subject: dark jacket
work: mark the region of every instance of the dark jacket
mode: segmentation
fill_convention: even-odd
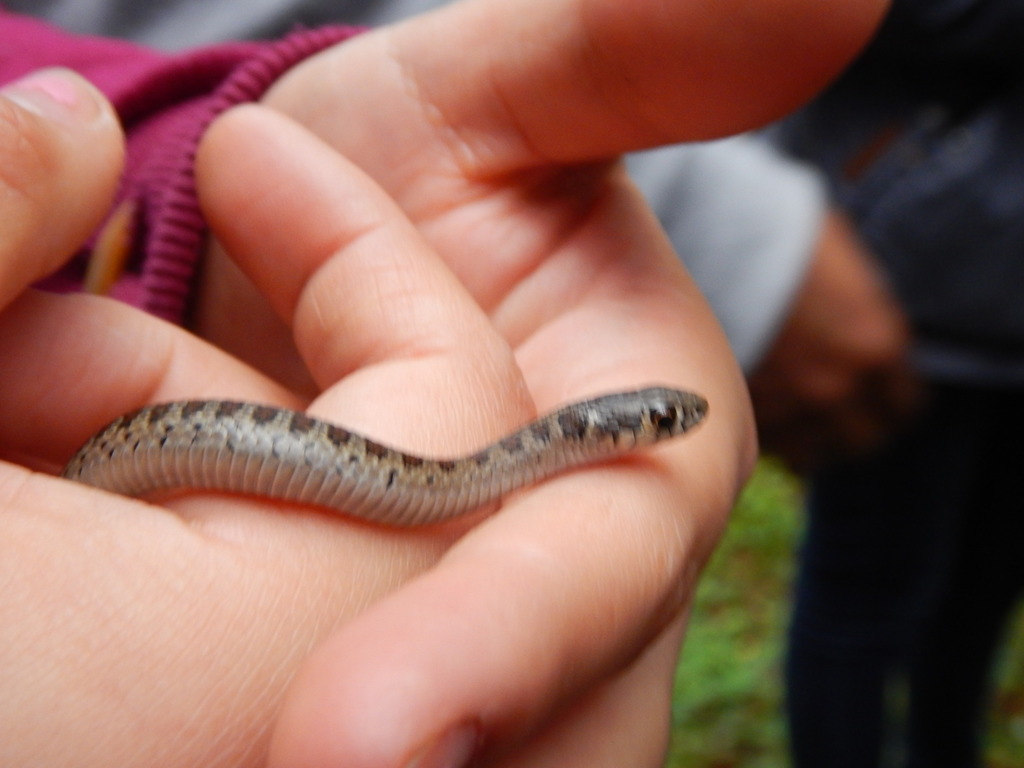
[[[1024,385],[1024,1],[896,0],[892,11],[873,43],[843,77],[815,103],[782,125],[779,136],[788,150],[819,165],[827,174],[837,203],[852,215],[869,246],[875,251],[910,316],[917,335],[920,364],[928,375],[959,380]]]

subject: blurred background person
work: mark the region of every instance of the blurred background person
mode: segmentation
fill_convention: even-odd
[[[898,0],[874,43],[834,87],[780,129],[780,140],[789,150],[823,170],[835,199],[881,266],[911,324],[913,367],[926,383],[925,404],[909,426],[877,449],[844,461],[844,440],[830,429],[829,403],[850,401],[841,387],[792,398],[814,360],[799,340],[808,334],[843,334],[842,318],[821,316],[822,323],[791,323],[752,383],[764,440],[799,467],[812,468],[809,528],[801,559],[788,665],[789,714],[795,763],[802,768],[896,765],[918,768],[968,768],[981,765],[980,733],[995,655],[1003,629],[1024,585],[1024,520],[1019,483],[1024,422],[1024,104],[1024,3]]]

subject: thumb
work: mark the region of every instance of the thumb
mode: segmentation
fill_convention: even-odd
[[[110,203],[123,162],[123,138],[115,113],[104,97],[81,77],[67,70],[46,68],[0,88],[0,306],[5,305],[26,286],[50,272],[79,247],[96,226]]]

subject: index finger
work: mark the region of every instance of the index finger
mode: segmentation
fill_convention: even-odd
[[[394,160],[409,148],[445,146],[447,160],[471,177],[486,178],[543,164],[587,162],[650,146],[722,136],[757,127],[788,112],[820,90],[858,52],[887,7],[885,0],[823,4],[810,0],[716,2],[713,12],[701,2],[528,1],[515,3],[455,2],[403,25],[374,32],[323,53],[286,75],[267,95],[270,101],[339,147],[347,147],[354,129],[324,105],[340,106],[344,114],[358,115],[361,138],[388,137],[370,145],[360,161],[390,189],[419,186]],[[374,103],[385,96],[390,111],[375,116]],[[301,92],[315,97],[295,99]]]

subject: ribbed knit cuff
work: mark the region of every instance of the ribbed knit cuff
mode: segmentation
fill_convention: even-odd
[[[136,214],[133,235],[133,265],[112,290],[112,294],[174,323],[185,322],[207,230],[197,197],[194,170],[195,154],[201,137],[214,118],[234,105],[258,100],[281,75],[297,63],[330,46],[342,42],[362,30],[346,27],[326,27],[297,32],[277,42],[264,44],[240,44],[236,48],[210,49],[185,60],[184,65],[194,74],[218,71],[218,62],[231,62],[225,78],[207,95],[185,101],[148,122],[144,117],[136,128],[129,124],[129,161],[122,198],[134,201]],[[232,63],[229,53],[243,49],[252,55]]]

